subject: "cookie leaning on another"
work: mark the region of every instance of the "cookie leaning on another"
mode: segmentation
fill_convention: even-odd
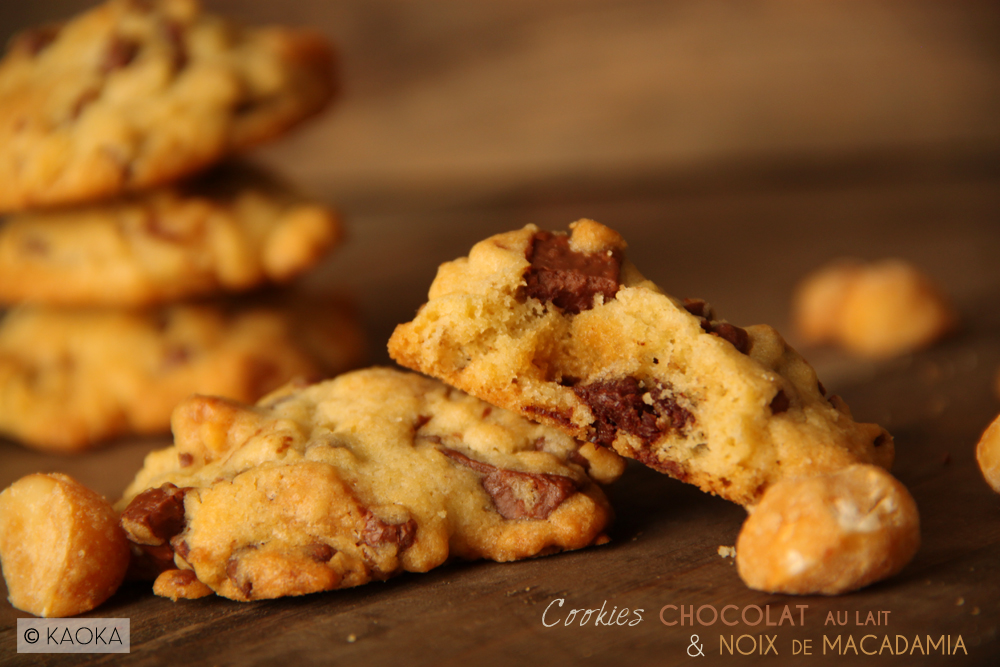
[[[324,108],[335,92],[333,53],[327,41],[316,32],[273,27],[244,28],[202,11],[197,0],[111,0],[65,23],[29,30],[14,39],[0,65],[0,211],[90,201],[169,182],[209,166],[226,155],[271,138]]]
[[[0,322],[0,432],[41,450],[65,452],[85,450],[111,438],[125,435],[167,433],[172,408],[193,392],[213,393],[247,401],[256,399],[297,376],[317,378],[356,366],[364,354],[363,334],[351,309],[335,300],[318,296],[277,293],[226,302],[169,305],[146,310],[68,309],[23,306],[9,311]]]
[[[623,463],[616,455],[487,404],[433,380],[400,371],[376,368],[350,373],[313,386],[286,387],[251,406],[216,398],[191,397],[173,413],[174,447],[152,453],[119,504],[128,538],[162,569],[153,590],[170,598],[200,597],[207,588],[234,600],[254,600],[354,586],[407,571],[424,572],[453,558],[507,561],[599,544],[612,515],[606,499],[593,480],[610,483],[622,473]]]
[[[705,301],[673,298],[642,276],[625,257],[625,242],[617,233],[591,220],[571,224],[572,235],[548,233],[532,225],[479,242],[466,257],[441,265],[426,302],[412,322],[398,326],[389,343],[390,356],[403,365],[430,374],[483,399],[614,450],[676,478],[750,508],[766,504],[768,489],[788,480],[832,473],[858,463],[889,467],[893,457],[893,438],[878,425],[856,423],[842,399],[827,397],[812,368],[771,327],[760,325],[742,329],[718,318]],[[842,592],[871,582],[860,577],[816,590],[815,577],[786,585],[786,592]],[[915,551],[915,541],[898,542],[898,552],[890,555],[896,571],[904,565]],[[916,512],[905,516],[909,534],[919,534]]]
[[[0,223],[0,302],[79,306],[141,306],[227,291],[242,291],[267,283],[286,282],[316,264],[343,235],[337,216],[326,207],[304,200],[272,177],[245,165],[227,164],[182,184],[167,186],[116,200],[85,206],[11,215]]]

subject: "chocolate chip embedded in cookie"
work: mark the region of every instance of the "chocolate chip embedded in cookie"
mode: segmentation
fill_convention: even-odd
[[[315,264],[338,242],[342,234],[338,218],[329,208],[305,200],[266,174],[244,165],[229,164],[182,184],[168,186],[105,203],[12,215],[0,223],[0,303],[84,306],[142,306],[223,292],[243,291],[268,283],[287,282]]]
[[[623,472],[623,461],[610,451],[579,443],[558,430],[529,421],[425,377],[388,369],[367,369],[307,387],[285,387],[252,406],[212,397],[192,397],[180,405],[173,416],[175,446],[151,454],[121,501],[122,524],[134,545],[168,544],[171,557],[156,580],[157,592],[175,599],[203,594],[192,578],[221,595],[238,600],[265,599],[354,586],[407,571],[423,572],[456,557],[507,561],[600,543],[612,515],[608,502],[593,480],[611,481]]]
[[[873,358],[884,358],[905,354],[927,347],[956,328],[957,316],[953,307],[941,291],[924,275],[912,265],[902,260],[884,260],[867,264],[851,260],[838,260],[817,270],[805,278],[797,289],[793,304],[793,320],[799,334],[807,344],[834,344],[860,355]]]
[[[281,292],[229,302],[175,305],[137,311],[47,308],[23,306],[8,312],[0,322],[0,432],[31,447],[51,451],[81,451],[120,435],[168,433],[171,411],[182,399],[194,392],[212,393],[251,401],[296,377],[316,378],[357,366],[364,354],[363,334],[352,310],[339,301],[317,296]]]
[[[889,466],[893,456],[892,437],[877,425],[855,423],[841,400],[826,397],[813,369],[769,326],[738,327],[724,320],[702,299],[675,299],[644,278],[625,256],[626,244],[616,232],[588,219],[572,224],[570,235],[545,232],[532,225],[484,240],[473,247],[468,257],[442,265],[415,320],[397,327],[389,343],[390,356],[403,365],[434,376],[490,402],[638,460],[662,472],[739,503],[753,506],[768,486],[785,477],[828,470],[859,462]]]
[[[333,51],[318,32],[271,27],[244,28],[202,11],[196,0],[109,1],[63,24],[29,31],[14,39],[0,64],[0,210],[6,211],[107,198],[124,192],[163,184],[206,167],[230,153],[267,140],[321,110],[334,95]]]

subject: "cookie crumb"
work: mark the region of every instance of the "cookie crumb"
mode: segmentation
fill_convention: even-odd
[[[964,597],[959,597],[956,601],[956,606],[963,606],[965,603]]]
[[[717,551],[718,555],[723,558],[736,558],[736,550],[734,546],[728,546],[720,545]]]
[[[356,642],[357,638],[357,636],[356,635],[352,633],[347,636],[346,640],[348,643],[352,643]]]

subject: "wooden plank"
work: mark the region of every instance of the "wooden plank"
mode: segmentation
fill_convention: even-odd
[[[605,198],[578,205],[558,191],[509,198],[504,205],[353,215],[353,244],[314,278],[344,288],[359,298],[376,344],[420,303],[438,262],[464,253],[481,236],[532,221],[559,227],[585,211],[623,230],[637,264],[670,290],[707,296],[739,325],[767,319],[786,326],[789,291],[804,270],[833,255],[851,251],[870,257],[892,254],[914,259],[936,277],[961,305],[966,326],[958,336],[927,352],[884,364],[863,363],[829,351],[812,354],[828,387],[846,398],[860,418],[885,421],[897,437],[897,475],[911,487],[923,514],[924,544],[915,560],[898,577],[848,596],[829,598],[768,595],[747,590],[717,547],[733,544],[744,515],[742,509],[635,465],[609,492],[619,517],[608,546],[519,563],[456,563],[422,575],[406,575],[387,583],[302,598],[244,604],[213,598],[176,604],[154,597],[140,585],[128,586],[90,617],[131,617],[133,650],[125,664],[150,665],[164,661],[198,664],[266,664],[292,658],[394,664],[403,656],[415,664],[614,663],[685,664],[692,634],[697,634],[711,665],[737,658],[719,654],[721,637],[772,634],[779,653],[755,658],[769,665],[791,664],[792,641],[811,639],[815,654],[795,664],[839,664],[821,653],[823,637],[876,635],[864,648],[884,637],[961,636],[969,656],[906,657],[906,664],[985,664],[1000,657],[1000,501],[979,478],[971,450],[980,432],[1000,408],[992,386],[1000,358],[997,313],[980,306],[999,292],[995,258],[1000,250],[1000,178],[986,176],[928,182],[769,188],[704,191],[685,196]],[[144,450],[163,441],[147,441],[78,458],[44,457],[0,443],[0,458],[18,463],[0,471],[2,485],[31,469],[63,469],[105,489],[122,486]],[[669,605],[770,606],[774,622],[786,605],[807,605],[805,625],[665,626],[657,615]],[[544,626],[543,621],[565,621],[570,609],[601,609],[643,609],[636,626]],[[24,664],[13,652],[16,610],[0,607],[0,663]],[[855,626],[870,611],[890,611],[888,626]],[[829,611],[851,617],[848,626],[824,626]],[[104,664],[118,659],[72,657],[73,664]],[[69,658],[49,655],[36,664],[68,664]],[[897,659],[884,656],[865,659],[879,664]]]

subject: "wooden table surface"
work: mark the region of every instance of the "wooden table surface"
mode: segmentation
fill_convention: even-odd
[[[259,665],[276,664],[691,664],[838,665],[854,661],[823,651],[824,637],[880,650],[884,637],[961,641],[968,655],[861,656],[867,664],[1000,665],[1000,500],[980,478],[972,451],[980,433],[1000,410],[996,382],[1000,361],[1000,137],[995,121],[1000,91],[996,53],[997,13],[985,3],[951,11],[916,2],[896,16],[888,3],[846,3],[838,10],[772,2],[666,10],[658,3],[624,2],[620,13],[597,1],[532,9],[526,2],[492,3],[463,11],[459,3],[299,3],[289,5],[287,19],[317,24],[344,44],[348,83],[343,104],[302,132],[254,155],[340,207],[350,227],[350,241],[306,280],[339,288],[358,301],[368,331],[373,365],[389,363],[384,344],[396,323],[410,320],[441,262],[465,254],[476,240],[529,223],[556,229],[584,216],[620,230],[639,269],[674,295],[704,297],[734,324],[771,323],[796,344],[788,322],[791,290],[804,273],[833,257],[905,257],[924,269],[954,300],[962,315],[962,330],[933,349],[878,364],[829,350],[803,349],[828,389],[845,397],[859,420],[880,422],[897,438],[896,475],[910,488],[921,510],[924,544],[900,575],[848,596],[822,597],[771,596],[747,589],[717,547],[733,544],[745,515],[743,509],[636,465],[607,490],[618,516],[608,545],[519,563],[459,563],[346,591],[245,604],[214,597],[176,603],[155,597],[145,585],[128,585],[90,616],[131,618],[131,655],[17,655],[15,619],[29,616],[0,602],[0,664]],[[0,439],[0,488],[29,472],[63,470],[112,498],[121,492],[148,451],[169,444],[166,437],[124,442],[80,457],[45,456]],[[796,623],[723,626],[664,625],[662,608],[767,605],[774,623],[788,604]],[[563,626],[568,609],[643,610],[634,626]],[[60,17],[80,1],[0,11],[4,29]],[[667,76],[692,88],[695,98],[682,103],[673,86],[658,88],[643,58],[650,55],[688,69]],[[746,78],[714,68],[702,79],[689,59],[716,44],[723,67],[738,72],[739,54],[755,54]],[[765,67],[788,52],[817,65],[825,75],[823,85]],[[768,655],[728,655],[719,639],[771,636]],[[282,18],[276,4],[216,3],[249,19]],[[588,38],[601,57],[576,68],[563,61],[580,53],[573,38]],[[764,88],[776,98],[747,101],[745,92]],[[545,93],[577,93],[570,108]],[[805,640],[811,640],[811,655],[792,655]],[[498,88],[521,103],[487,96]],[[890,80],[901,81],[894,97],[883,90]],[[870,612],[887,623],[862,626]],[[830,81],[840,82],[837,94],[821,93]],[[755,29],[734,45],[741,26]]]

